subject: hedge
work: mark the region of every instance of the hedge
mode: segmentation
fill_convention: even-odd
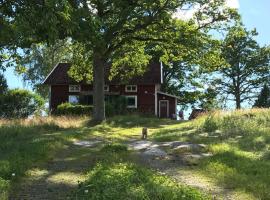
[[[78,105],[67,103],[63,103],[62,105],[61,103],[53,113],[55,115],[90,115],[92,114],[93,106],[85,105]]]

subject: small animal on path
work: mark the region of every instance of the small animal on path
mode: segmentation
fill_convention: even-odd
[[[145,126],[142,130],[142,139],[145,140],[147,139],[148,131],[148,130]]]

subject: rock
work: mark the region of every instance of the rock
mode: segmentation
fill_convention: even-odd
[[[202,159],[208,157],[212,156],[212,154],[187,154],[183,156],[183,160],[186,164],[191,165],[198,165]]]
[[[131,149],[138,150],[143,150],[148,148],[154,145],[152,142],[148,141],[136,141],[128,145]]]
[[[166,157],[167,155],[168,154],[164,151],[158,148],[154,147],[155,148],[150,148],[148,149],[144,152],[142,153],[147,156],[162,157]]]
[[[102,142],[103,141],[97,140],[93,140],[95,141],[77,141],[73,143],[74,145],[78,146],[89,147],[93,147]]]
[[[206,152],[207,148],[207,146],[203,144],[180,144],[180,145],[173,148],[173,152],[176,153],[180,153],[195,152]]]
[[[186,154],[183,158],[184,162],[189,165],[198,165],[200,161],[202,158],[202,156],[201,155],[189,154],[187,156]]]
[[[175,148],[183,145],[187,145],[190,143],[178,141],[173,141],[175,142],[171,142],[170,146],[171,148]]]
[[[192,150],[190,145],[186,144],[182,145],[180,145],[174,148],[173,147],[173,152],[176,153],[186,153],[191,151]]]

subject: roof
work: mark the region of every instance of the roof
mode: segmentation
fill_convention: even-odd
[[[74,84],[78,83],[73,79],[68,76],[68,70],[70,69],[71,65],[70,63],[58,63],[49,74],[44,81],[44,84],[51,85],[57,85]],[[141,76],[137,76],[133,77],[128,80],[125,81],[125,83],[132,84],[160,84],[162,83],[161,68],[161,64],[158,62],[151,62],[148,68],[145,73]],[[109,66],[105,72],[105,83],[110,84],[120,84],[124,81],[117,77],[113,78],[113,80],[108,79],[110,69]]]
[[[157,91],[157,93],[163,95],[171,97],[178,99],[180,99],[180,97],[166,93],[159,91]]]

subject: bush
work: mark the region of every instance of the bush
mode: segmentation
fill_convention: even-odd
[[[76,105],[68,103],[64,103],[60,105],[59,104],[57,108],[53,113],[53,114],[58,115],[91,115],[92,113],[93,108],[92,106],[84,105]]]
[[[42,109],[44,108],[44,104],[45,102],[43,98],[38,95],[26,90],[16,89],[15,89],[7,91],[4,95],[0,95],[0,117],[7,118],[26,118],[31,115],[34,114],[40,114]]]
[[[203,129],[207,132],[213,132],[217,130],[218,128],[218,123],[215,116],[213,115],[209,115],[205,120],[203,125]]]

